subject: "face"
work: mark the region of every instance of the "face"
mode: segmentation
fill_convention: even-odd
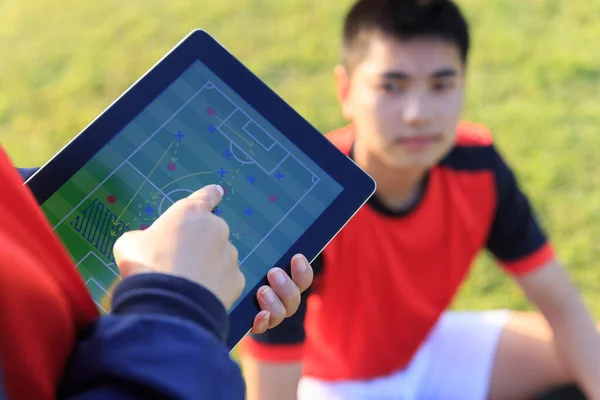
[[[342,67],[336,68],[336,87],[344,116],[351,120],[356,130],[355,151],[377,159],[390,167],[416,169],[425,169],[435,164],[447,153],[454,143],[456,126],[459,121],[463,106],[464,94],[464,69],[458,48],[454,45],[438,39],[415,39],[404,41],[387,38],[373,38],[368,52],[350,74]]]

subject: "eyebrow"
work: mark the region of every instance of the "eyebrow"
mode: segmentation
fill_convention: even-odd
[[[443,68],[434,72],[431,76],[433,78],[440,78],[453,77],[458,75],[458,73],[455,69],[447,67],[449,68]],[[399,71],[391,71],[382,74],[382,77],[387,79],[406,80],[410,80],[410,75],[406,73]]]

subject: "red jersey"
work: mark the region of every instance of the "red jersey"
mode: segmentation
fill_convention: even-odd
[[[40,208],[4,152],[0,150],[0,300],[2,310],[0,314],[0,379],[10,399],[20,399],[33,400],[54,398],[64,369],[73,348],[78,331],[82,329],[98,316],[95,306],[71,259],[53,233]]]
[[[277,361],[303,361],[303,375],[326,380],[361,380],[384,376],[406,367],[440,316],[449,306],[477,255],[485,249],[491,252],[504,270],[511,274],[524,274],[544,265],[553,258],[553,252],[513,174],[494,147],[491,133],[483,126],[464,122],[458,125],[456,142],[449,154],[428,172],[422,196],[411,210],[399,214],[387,209],[376,195],[365,205],[331,242],[313,264],[316,275],[311,291],[304,295],[301,310],[277,327],[259,335],[253,335],[244,341],[241,350],[250,352],[258,359]],[[327,135],[342,152],[350,156],[354,137],[352,127],[347,127]]]

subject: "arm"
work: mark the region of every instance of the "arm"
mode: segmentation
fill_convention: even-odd
[[[554,343],[561,358],[590,399],[600,399],[600,336],[590,314],[582,302],[578,292],[569,279],[565,270],[556,260],[552,260],[544,266],[532,273],[517,278],[517,281],[523,289],[529,300],[537,306],[546,318],[554,334]]]
[[[222,304],[211,292],[192,282],[182,278],[160,274],[139,274],[126,279],[117,286],[113,300],[113,314],[98,319],[84,336],[78,340],[62,382],[60,399],[70,400],[113,399],[146,399],[150,398],[173,399],[244,399],[245,388],[239,368],[230,358],[224,343],[227,329],[227,315]]]
[[[307,307],[307,302],[309,283],[303,284],[299,283],[300,290],[299,303],[289,309],[295,309],[295,313],[286,319],[280,318],[275,319],[279,324],[276,328],[260,332],[252,331],[249,337],[245,339],[239,347],[239,351],[247,387],[247,399],[292,399],[296,398],[296,393],[301,374],[301,345],[304,338],[304,317]],[[313,267],[319,271],[321,266],[320,257],[313,262]],[[292,259],[292,276],[294,276],[294,263]]]
[[[240,346],[240,357],[247,388],[247,400],[282,400],[295,399],[298,385],[301,375],[302,365],[301,358],[302,346],[305,336],[304,321],[307,310],[307,301],[311,288],[302,294],[300,307],[293,316],[286,319],[278,326],[260,335],[251,335],[244,340]],[[323,266],[322,255],[313,260],[312,266],[316,277],[321,273]]]
[[[247,387],[247,400],[287,400],[296,399],[298,384],[301,376],[302,364],[300,360],[296,361],[266,361],[253,355],[245,354],[242,357],[242,364],[244,376]]]
[[[578,381],[592,398],[600,398],[600,339],[590,315],[583,304],[577,291],[556,259],[543,231],[536,218],[527,198],[520,189],[513,173],[494,149],[492,159],[496,179],[497,195],[497,207],[493,225],[488,240],[487,246],[506,271],[515,278],[530,301],[540,309],[553,331],[555,344],[562,359]]]
[[[247,400],[262,399],[266,400],[285,399],[296,399],[297,393],[297,388],[301,375],[302,366],[301,362],[285,363],[270,363],[251,358],[245,360],[243,365],[244,371],[244,377],[248,383]]]
[[[303,294],[300,306],[296,314],[282,322],[279,326],[260,335],[251,335],[244,340],[240,347],[240,358],[247,388],[247,400],[280,400],[295,399],[302,368],[301,357],[301,348],[304,337],[303,321],[306,310],[306,294]]]

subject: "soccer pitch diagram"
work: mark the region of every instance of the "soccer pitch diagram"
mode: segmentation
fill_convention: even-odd
[[[226,220],[230,228],[230,239],[239,251],[239,264],[249,283],[256,282],[297,239],[336,195],[329,185],[319,185],[322,177],[298,157],[298,153],[277,140],[272,133],[208,79],[197,89],[177,98],[169,92],[149,106],[47,201],[42,205],[55,231],[68,247],[87,286],[101,312],[109,312],[111,290],[120,279],[112,250],[116,240],[127,231],[147,228],[174,203],[207,184],[219,184],[226,190],[223,199],[213,212]]]

